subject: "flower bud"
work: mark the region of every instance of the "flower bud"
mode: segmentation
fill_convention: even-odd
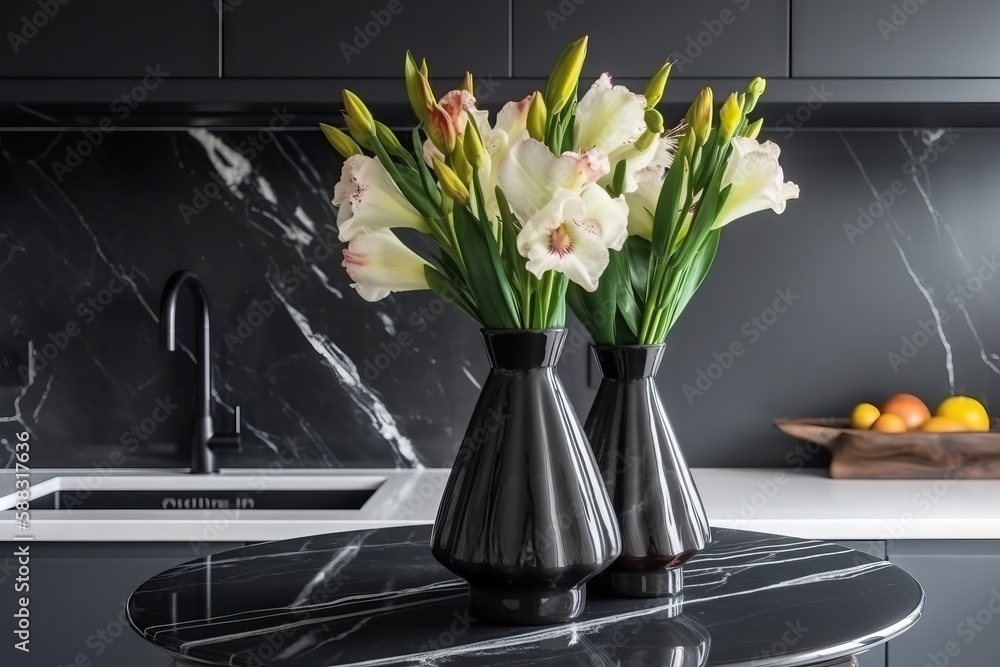
[[[755,77],[748,85],[746,92],[746,103],[744,107],[744,113],[750,113],[755,107],[757,102],[764,92],[766,87],[766,80],[761,77]]]
[[[687,112],[686,119],[689,126],[694,132],[699,145],[703,145],[707,140],[707,136],[711,130],[713,113],[713,95],[711,87],[706,87],[701,90]]]
[[[481,166],[484,156],[486,152],[479,132],[471,121],[466,127],[463,137],[464,154],[466,159],[472,168],[477,169]]]
[[[673,61],[667,61],[650,79],[644,91],[644,96],[647,103],[647,108],[652,109],[661,101],[667,85],[673,64]]]
[[[320,123],[320,127],[324,135],[330,143],[345,159],[353,156],[362,154],[360,147],[352,138],[339,129],[326,124]]]
[[[555,114],[560,112],[569,102],[577,87],[580,75],[587,51],[588,37],[584,36],[572,44],[565,50],[556,64],[548,80],[545,93],[545,103],[550,113]]]
[[[374,120],[371,113],[359,97],[349,90],[343,89],[343,100],[345,109],[347,114],[354,122],[356,129],[365,137],[371,137],[375,135],[375,129]]]
[[[763,118],[760,118],[748,126],[744,132],[744,136],[750,139],[756,139],[758,136],[762,127],[763,122]]]
[[[457,203],[464,205],[469,201],[469,191],[465,185],[453,169],[447,165],[438,157],[434,155],[433,160],[433,169],[441,186],[442,192]]]
[[[529,136],[533,139],[540,141],[544,141],[545,129],[548,115],[544,98],[540,91],[534,91],[527,115],[526,126]]]
[[[406,152],[396,136],[390,128],[380,122],[375,121],[376,131],[376,135],[380,143],[385,147],[388,152],[399,155]]]
[[[365,148],[371,149],[371,137],[364,134],[364,133],[353,118],[345,112],[342,112],[343,119],[350,135],[359,145]]]
[[[452,158],[455,172],[463,183],[469,183],[472,177],[473,169],[466,156],[466,150],[463,136],[468,136],[468,134],[457,136],[455,149],[452,154]]]
[[[419,78],[419,71],[416,64],[409,51],[407,51],[404,66],[404,73],[407,95],[410,105],[418,119],[426,123],[430,108],[435,100],[432,93],[428,96]]]
[[[743,112],[741,108],[736,94],[732,93],[727,98],[720,109],[719,116],[720,123],[719,134],[719,143],[727,143],[733,137],[743,117]]]
[[[449,156],[454,150],[457,137],[457,128],[448,112],[440,105],[435,104],[430,111],[424,130],[436,148],[444,154]]]
[[[649,148],[655,143],[660,134],[652,132],[647,128],[639,137],[634,144],[635,151],[643,152]]]
[[[472,73],[467,70],[459,87],[460,90],[464,90],[473,95],[474,95],[474,79]]]
[[[650,108],[645,111],[644,120],[648,132],[659,134],[663,132],[664,128],[664,121],[661,113],[655,109]]]

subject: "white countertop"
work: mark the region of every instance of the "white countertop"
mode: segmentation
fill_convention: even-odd
[[[0,511],[0,539],[9,540],[30,535],[35,541],[76,541],[253,542],[292,538],[313,534],[432,522],[449,470],[437,469],[419,471],[386,469],[344,470],[228,470],[217,476],[191,475],[179,470],[117,470],[107,473],[76,469],[32,471],[30,479],[33,497],[60,488],[114,489],[142,483],[141,488],[159,489],[278,488],[377,488],[361,510],[32,510],[28,531],[18,531],[12,511]],[[1000,539],[1000,481],[892,480],[832,480],[824,470],[700,469],[693,471],[712,525],[830,540]],[[14,482],[13,470],[0,471],[0,509],[12,506]]]

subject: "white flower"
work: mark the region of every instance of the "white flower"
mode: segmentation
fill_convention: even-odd
[[[353,282],[352,286],[364,300],[372,302],[381,300],[393,292],[429,289],[423,269],[428,264],[421,257],[411,250],[388,229],[376,230],[362,229],[350,239],[348,247],[343,250],[344,259],[342,264]]]
[[[412,228],[427,233],[429,229],[426,221],[404,196],[383,166],[376,159],[356,154],[346,160],[342,169],[341,177],[334,190],[333,204],[338,207],[337,223],[339,232],[339,238],[342,242],[352,240],[362,229],[381,230],[398,227]]]
[[[595,149],[609,155],[622,147],[635,142],[646,128],[644,118],[646,103],[644,96],[632,93],[625,86],[612,86],[610,74],[605,73],[595,82],[579,102],[576,112],[573,146],[579,151],[583,152]]]
[[[784,211],[787,200],[798,198],[800,189],[795,183],[783,181],[783,171],[778,161],[780,148],[770,140],[761,144],[755,140],[744,137],[734,137],[732,141],[733,151],[729,158],[721,183],[722,188],[732,185],[730,192],[712,228],[719,228],[743,216],[769,208],[779,214]]]
[[[640,237],[647,240],[652,240],[654,215],[661,188],[663,184],[662,180],[649,178],[640,181],[634,191],[626,193],[624,196],[628,206],[628,234]]]
[[[567,152],[559,156],[553,155],[545,145],[535,139],[525,139],[514,145],[499,167],[498,182],[515,216],[522,221],[528,220],[551,200],[555,192],[563,189],[577,195],[586,187],[596,182],[598,178],[608,173],[609,167],[607,156],[597,150],[582,154]]]

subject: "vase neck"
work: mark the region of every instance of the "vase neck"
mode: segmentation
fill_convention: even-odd
[[[489,361],[494,368],[505,370],[529,370],[546,367],[552,367],[557,364],[566,340],[566,328],[538,330],[500,330],[482,329],[482,335]]]
[[[629,382],[653,377],[659,369],[664,350],[664,345],[609,345],[607,346],[594,346],[593,351],[599,367],[604,378],[612,380]]]

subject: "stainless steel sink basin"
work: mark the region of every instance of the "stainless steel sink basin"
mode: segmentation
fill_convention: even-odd
[[[57,477],[33,486],[29,503],[31,510],[166,510],[170,511],[197,510],[360,510],[386,479],[378,476],[353,476],[334,479],[317,476],[292,477],[288,476],[208,475],[135,475],[131,476]],[[11,495],[0,498],[0,511],[13,508],[16,499]]]

